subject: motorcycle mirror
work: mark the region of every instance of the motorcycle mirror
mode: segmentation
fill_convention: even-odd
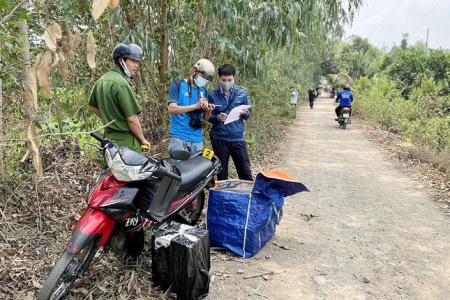
[[[188,160],[190,157],[190,152],[185,150],[175,150],[171,152],[170,155],[172,159],[184,161]]]

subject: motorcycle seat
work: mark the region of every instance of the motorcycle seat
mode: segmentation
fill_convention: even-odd
[[[200,155],[194,156],[189,159],[185,161],[178,161],[175,165],[178,169],[180,173],[181,179],[181,184],[179,188],[179,192],[181,192],[189,190],[196,186],[200,181],[204,179],[206,175],[210,172],[213,166],[212,161]]]

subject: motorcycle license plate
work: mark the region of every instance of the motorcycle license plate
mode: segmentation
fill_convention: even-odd
[[[349,113],[343,113],[343,117],[345,118],[349,118]]]
[[[210,160],[212,159],[214,155],[214,151],[210,149],[206,148],[204,148],[202,155],[204,157]]]

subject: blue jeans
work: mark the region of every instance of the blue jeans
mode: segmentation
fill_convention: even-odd
[[[183,141],[183,140],[176,137],[170,137],[169,148],[168,147],[169,152],[173,152],[175,150],[185,150],[189,152],[190,152],[191,156],[192,156],[198,152],[203,150],[203,142],[194,143],[190,142]]]

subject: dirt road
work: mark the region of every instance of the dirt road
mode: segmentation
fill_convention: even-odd
[[[212,253],[212,279],[208,299],[414,299],[450,299],[450,220],[415,182],[396,167],[362,131],[356,120],[344,130],[334,120],[334,99],[322,97],[316,100],[314,110],[305,105],[299,108],[279,167],[306,185],[311,190],[285,199],[284,216],[274,236],[264,248],[254,257],[246,260],[221,253]],[[247,279],[243,277],[267,273],[273,271],[275,275],[258,276]]]

